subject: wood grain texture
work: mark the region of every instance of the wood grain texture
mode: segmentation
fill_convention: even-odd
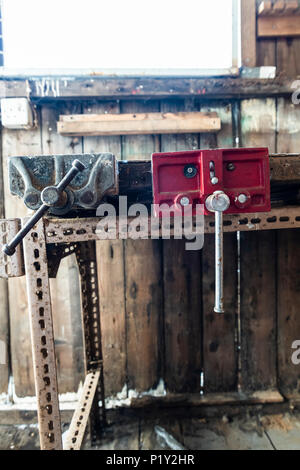
[[[80,382],[84,377],[83,354],[83,348],[81,328],[81,309],[80,294],[79,273],[75,255],[72,255],[62,260],[56,278],[50,280],[55,342],[58,370],[58,380],[59,392],[63,393],[77,391]],[[59,136],[56,131],[56,123],[59,113],[67,113],[78,112],[81,108],[80,104],[68,103],[69,104],[62,103],[58,106],[49,104],[42,107],[41,114],[41,124],[42,148],[43,154],[49,155],[78,153],[82,152],[82,140]]]
[[[274,98],[269,98],[261,100],[254,99],[248,100],[242,100],[241,105],[241,123],[242,145],[244,147],[268,147],[270,153],[275,153],[276,145],[276,104]]]
[[[296,79],[300,74],[300,65],[299,61],[300,51],[300,38],[278,38],[276,41],[276,57],[277,73],[283,75],[281,76],[290,77]],[[300,16],[298,16],[298,21],[300,25]]]
[[[296,351],[292,347],[293,342],[300,339],[300,323],[299,319],[300,299],[300,252],[299,237],[300,233],[299,229],[291,230],[278,231],[278,272],[277,279],[278,291],[277,295],[278,309],[278,361],[279,389],[286,397],[300,398],[300,366],[292,363],[292,354]]]
[[[257,42],[256,48],[257,54],[256,63],[258,67],[263,66],[275,66],[276,64],[276,39],[272,38],[270,39],[258,39]]]
[[[205,392],[210,393],[223,391],[227,392],[236,390],[237,386],[237,363],[236,330],[237,294],[237,246],[236,233],[232,234],[224,234],[224,314],[217,314],[213,311],[215,291],[215,256],[214,252],[215,248],[214,235],[205,235],[202,257],[202,287],[203,319],[204,349],[203,356],[204,372],[204,388]]]
[[[278,363],[279,387],[283,394],[291,396],[294,395],[299,397],[300,391],[300,373],[299,366],[294,365],[291,360],[291,356],[293,351],[291,348],[292,342],[300,338],[300,321],[299,316],[300,288],[299,284],[300,274],[299,229],[291,230],[278,231],[278,242],[277,263],[278,267],[277,278],[277,282],[278,290],[277,294],[278,338]],[[278,151],[283,152],[294,152],[299,148],[300,142],[299,119],[299,111],[297,105],[292,104],[290,100],[278,99],[277,119],[278,131],[277,143]]]
[[[51,78],[44,77],[40,78],[23,79],[12,81],[5,79],[1,80],[0,95],[8,97],[22,97],[27,96],[26,89],[31,89],[30,98],[40,103],[54,99],[57,101],[61,100],[76,99],[80,100],[95,99],[136,99],[143,100],[147,99],[184,98],[188,99],[192,97],[203,100],[260,97],[283,95],[289,96],[291,81],[279,77],[274,79],[233,78],[229,77],[221,78],[190,78],[178,77],[174,78],[160,77],[119,78],[113,77],[75,78],[71,80],[57,79],[59,96],[54,96],[51,86]]]
[[[300,36],[300,23],[298,15],[290,15],[288,16],[259,16],[257,20],[257,33],[258,37],[287,37]]]
[[[8,290],[8,279],[0,279],[0,313],[1,311],[0,320],[0,344],[2,357],[0,363],[0,393],[7,393],[8,389],[8,384],[10,368],[9,334],[9,313]],[[2,129],[0,132],[1,149],[0,150],[0,169],[1,167],[0,176],[0,217],[5,219],[4,194],[4,184],[2,166],[3,162],[2,155]]]
[[[31,341],[29,324],[28,307],[25,276],[21,278],[9,279],[8,283],[9,293],[10,337],[12,373],[14,378],[15,392],[18,397],[22,397],[31,396],[35,394],[34,386]],[[22,217],[30,213],[21,200],[11,195],[9,191],[9,184],[7,166],[9,156],[26,155],[40,155],[42,152],[40,129],[26,130],[11,130],[3,128],[2,132],[3,162],[4,193],[5,197],[5,216],[9,218]],[[40,113],[38,109],[38,117],[40,123]]]
[[[124,245],[125,249],[125,274],[126,318],[127,364],[127,370],[128,388],[143,391],[155,387],[162,376],[163,353],[162,344],[162,307],[163,303],[162,292],[161,251],[161,240],[126,240]],[[122,159],[150,159],[152,152],[158,150],[158,139],[151,135],[141,135],[137,136],[122,136]],[[154,112],[159,111],[159,103],[155,101],[149,102],[134,102],[126,101],[121,103],[121,111],[125,113]]]
[[[298,153],[300,146],[300,106],[294,104],[289,100],[283,98],[279,98],[277,104],[277,148],[278,152],[287,153]]]
[[[176,133],[184,133],[213,132],[218,131],[221,127],[221,123],[219,118],[215,113],[185,112],[179,113],[149,113],[119,114],[103,114],[64,116],[60,116],[60,121],[57,122],[57,128],[59,133],[63,135],[73,135],[90,136],[103,135],[138,135]]]
[[[276,248],[275,231],[241,234],[240,254],[241,272],[241,282],[240,286],[241,298],[241,341],[242,385],[245,390],[258,390],[276,387],[276,304],[275,300],[276,292],[276,269],[275,258]],[[259,102],[255,100],[243,101],[241,106],[242,118],[241,128],[242,136],[242,145],[246,147],[259,146],[268,147],[270,152],[274,152],[276,147],[276,108],[274,100],[268,99]]]
[[[237,295],[237,247],[235,234],[227,234],[224,238],[224,267],[225,271],[224,280],[225,306],[226,311],[224,315],[219,315],[213,312],[215,279],[214,262],[215,258],[214,247],[214,236],[205,236],[202,254],[202,294],[203,316],[203,334],[204,340],[203,349],[204,389],[207,393],[211,393],[222,390],[231,391],[237,388],[237,353],[235,341],[236,329]],[[208,106],[202,105],[200,110],[209,111],[216,111],[220,116],[222,123],[222,131],[217,134],[201,134],[201,148],[231,148],[233,144],[232,115],[231,103],[225,103],[211,102]]]
[[[241,45],[242,61],[242,65],[248,67],[256,67],[256,0],[241,0]]]
[[[165,352],[165,380],[167,389],[172,392],[200,391],[200,375],[202,368],[202,333],[201,320],[202,316],[201,307],[201,251],[186,251],[185,246],[185,240],[172,240],[163,240],[164,298]],[[161,152],[189,150],[199,148],[199,135],[193,134],[178,135],[172,134],[161,136]],[[199,104],[193,100],[185,101],[166,101],[161,102],[161,112],[179,112],[186,109],[191,111],[199,109]]]
[[[126,335],[125,312],[125,289],[124,266],[124,245],[123,240],[98,240],[96,244],[97,263],[100,303],[100,309],[102,340],[102,344],[104,363],[104,374],[105,390],[106,396],[111,396],[121,392],[126,383]],[[84,152],[88,153],[111,152],[119,159],[121,155],[121,138],[118,136],[99,136],[97,137],[83,137]],[[83,112],[87,115],[98,113],[107,113],[111,116],[120,113],[120,108],[119,103],[115,101],[110,101],[106,102],[86,102],[83,106]]]
[[[248,391],[274,389],[277,383],[276,368],[276,232],[273,230],[255,233],[241,233],[240,257],[241,285],[241,363],[242,391]]]

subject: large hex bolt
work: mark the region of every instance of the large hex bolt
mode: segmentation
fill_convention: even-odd
[[[208,197],[205,202],[206,208],[210,211],[215,213],[215,302],[214,311],[217,313],[224,313],[223,298],[223,212],[229,208],[230,204],[230,200],[228,196],[222,191],[216,191]]]
[[[72,162],[72,167],[63,178],[57,186],[51,186],[44,188],[41,194],[41,199],[43,203],[35,213],[9,243],[3,246],[2,250],[6,255],[11,256],[15,253],[15,249],[21,242],[26,235],[43,216],[47,212],[50,207],[63,207],[66,203],[66,197],[64,190],[77,174],[85,169],[85,166],[77,159]]]

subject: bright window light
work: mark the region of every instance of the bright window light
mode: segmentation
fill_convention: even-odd
[[[223,69],[232,67],[232,0],[83,0],[2,0],[3,16],[3,31],[5,67],[21,69],[39,68],[56,69],[62,68],[115,69],[129,68],[134,69]]]

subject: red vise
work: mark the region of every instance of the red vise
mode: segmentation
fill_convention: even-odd
[[[182,207],[190,204],[195,212],[197,204],[204,204],[204,215],[213,214],[205,208],[205,201],[207,197],[216,191],[224,191],[230,199],[230,206],[224,213],[243,213],[266,212],[271,210],[270,199],[270,185],[269,154],[267,148],[235,148],[231,149],[200,150],[164,153],[153,153],[152,158],[153,190],[154,204],[166,204],[174,207],[175,214],[182,211]],[[155,208],[156,215],[164,216],[164,210]]]

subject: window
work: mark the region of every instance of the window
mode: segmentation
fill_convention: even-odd
[[[123,74],[188,75],[210,75],[231,74],[236,71],[238,52],[238,18],[239,0],[86,0],[82,1],[72,0],[2,0],[3,15],[4,64],[7,69],[41,69],[53,72],[58,69],[83,69]]]

